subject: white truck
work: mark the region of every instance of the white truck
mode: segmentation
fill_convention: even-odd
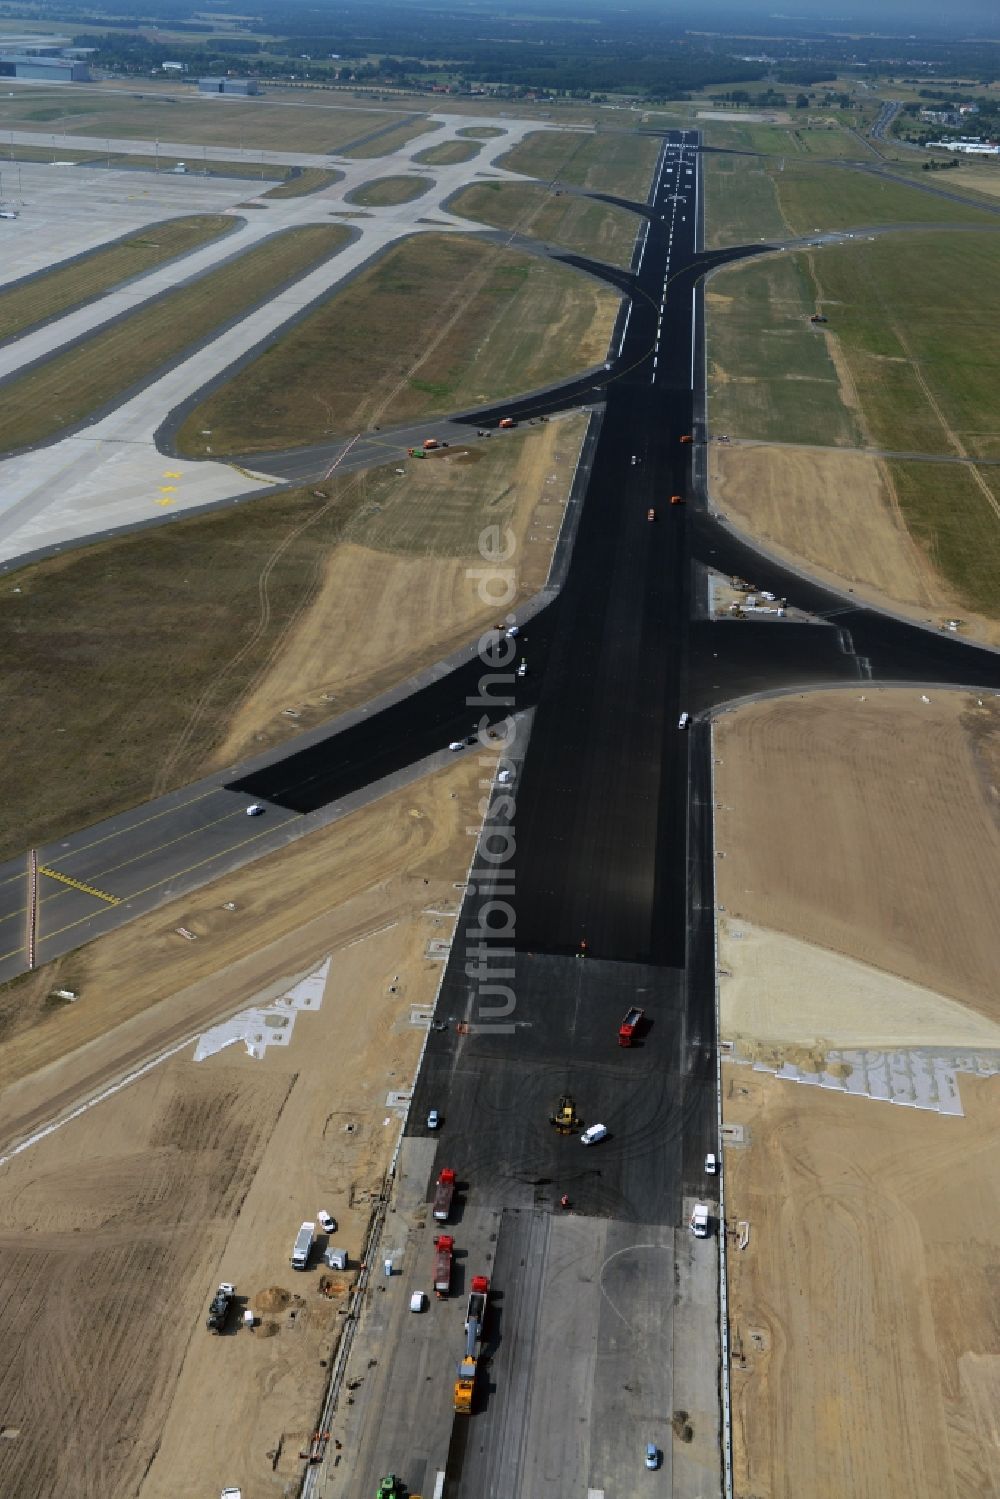
[[[708,1237],[709,1231],[709,1210],[706,1204],[697,1201],[694,1206],[690,1220],[690,1228],[695,1237],[704,1238]]]
[[[303,1270],[308,1269],[309,1260],[315,1237],[315,1222],[304,1222],[301,1226],[296,1237],[291,1257],[291,1264],[294,1269]]]

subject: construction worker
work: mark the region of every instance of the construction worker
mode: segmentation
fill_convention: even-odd
[[[567,1194],[563,1194],[560,1199],[560,1205],[562,1209],[567,1210],[570,1208],[570,1200]]]

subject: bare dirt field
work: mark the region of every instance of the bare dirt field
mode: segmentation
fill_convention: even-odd
[[[388,478],[379,486],[377,512],[361,512],[348,534],[357,536],[332,550],[312,602],[281,642],[281,648],[248,692],[213,760],[219,766],[284,738],[320,719],[364,701],[469,640],[495,620],[495,609],[481,602],[472,572],[481,563],[475,546],[482,527],[500,524],[514,535],[517,601],[533,596],[545,583],[588,420],[577,415],[539,427],[535,432],[464,453],[457,449],[408,466],[404,478]],[[282,711],[292,703],[301,717],[291,721]],[[329,649],[335,641],[350,642],[350,649]]]
[[[733,1217],[750,1221],[750,1245],[729,1255],[735,1492],[739,1499],[800,1499],[983,1499],[1000,1491],[996,1414],[1000,1392],[995,1246],[1000,1235],[1000,1194],[993,1165],[1000,1131],[1000,1079],[962,1078],[965,1118],[949,1118],[799,1087],[730,1063],[723,1068],[725,1118],[749,1130],[749,1144],[726,1150],[727,1202]]]
[[[472,846],[480,768],[471,758],[254,867],[99,941],[59,966],[76,974],[81,1000],[25,1030],[14,1045],[13,1072],[33,1074],[5,1092],[0,1136],[8,1139],[169,1044],[260,997],[274,998],[329,955],[332,959],[321,1010],[298,1015],[291,1040],[253,1061],[235,1045],[195,1065],[189,1046],[0,1167],[0,1323],[2,1327],[0,1489],[14,1499],[61,1493],[84,1499],[174,1499],[240,1483],[248,1499],[295,1492],[354,1273],[332,1277],[329,1296],[320,1291],[320,1270],[292,1273],[288,1258],[298,1224],[324,1206],[339,1222],[333,1242],[348,1250],[356,1269],[370,1214],[400,1128],[387,1094],[408,1088],[425,1032],[411,1023],[411,1007],[432,1001],[442,968],[426,956],[428,940],[448,938]],[[214,1338],[203,1325],[210,1293],[221,1279],[232,1280],[259,1318],[252,1333],[232,1318],[228,1335]],[[195,944],[180,943],[171,930],[181,920],[202,936]],[[56,977],[51,968],[37,980],[47,992]]]
[[[994,1247],[1000,1234],[1000,1195],[992,1169],[1000,1128],[1000,1078],[959,1076],[962,1118],[797,1084],[724,1061],[723,1127],[743,1129],[743,1140],[727,1140],[724,1154],[727,1224],[749,1223],[747,1248],[728,1240],[735,1493],[741,1499],[840,1499],[844,1496],[963,1499],[996,1494],[1000,1480],[995,1414],[1000,1385]],[[820,1071],[830,1046],[883,1049],[942,1047],[1000,1057],[1000,1015],[995,982],[1000,948],[993,906],[1000,873],[1000,699],[934,689],[864,688],[755,702],[719,719],[715,735],[721,1030],[743,1056]]]
[[[919,689],[887,690],[864,683],[862,688],[764,700],[723,716],[716,726],[716,845],[728,855],[718,862],[717,891],[728,915],[812,943],[960,1002],[989,1020],[1000,1023],[996,977],[1000,957],[994,895],[1000,883],[1000,823],[996,816],[1000,774],[1000,701],[930,688],[926,704]]]
[[[713,505],[794,565],[803,563],[817,576],[869,600],[923,620],[961,617],[967,634],[994,643],[1000,641],[1000,623],[971,612],[904,524],[885,462],[869,454],[816,447],[734,444],[709,449],[709,484]],[[947,485],[952,476],[939,468],[940,485]]]

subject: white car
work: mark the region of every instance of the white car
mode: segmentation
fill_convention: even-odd
[[[438,1109],[431,1109],[428,1114],[426,1125],[429,1130],[435,1130],[439,1128],[440,1124],[440,1117]]]
[[[526,677],[528,670],[526,661],[522,660],[518,667],[516,675],[520,678]]]
[[[713,1175],[717,1173],[718,1167],[718,1160],[716,1154],[709,1152],[705,1158],[705,1170],[706,1174]]]
[[[499,784],[506,785],[510,783],[512,779],[512,772],[508,769],[501,769],[498,773],[497,780]]]
[[[518,636],[520,632],[518,624],[513,624],[505,631],[507,638],[512,639]]]
[[[604,1124],[599,1123],[591,1126],[581,1134],[581,1143],[587,1146],[597,1143],[605,1139],[608,1134],[608,1129]]]
[[[258,816],[263,814],[265,809],[261,804],[254,803],[246,808],[246,815],[250,817]]]
[[[427,1299],[426,1294],[421,1291],[416,1291],[411,1294],[409,1308],[412,1313],[421,1313],[425,1311],[427,1306]]]
[[[323,1231],[329,1235],[337,1231],[337,1221],[325,1210],[319,1210],[316,1215],[316,1219]]]
[[[449,750],[453,752],[461,751],[465,746],[463,741],[451,741],[448,746]]]
[[[683,730],[687,728],[690,722],[690,713],[686,711],[681,713],[678,722],[678,728]]]

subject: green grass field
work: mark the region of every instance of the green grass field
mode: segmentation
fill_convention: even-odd
[[[530,134],[496,163],[501,167],[549,182],[557,181],[642,202],[647,198],[660,149],[658,138],[627,133],[594,133],[550,131]]]
[[[815,290],[806,257],[788,255],[720,272],[708,284],[708,318],[709,413],[712,429],[741,437],[766,440],[853,446],[860,440],[860,431],[841,400],[838,378],[824,340],[808,319],[815,306]]]
[[[893,223],[951,223],[988,224],[997,222],[997,217],[973,204],[961,205],[909,186],[874,175],[836,166],[808,166],[787,160],[785,170],[776,177],[776,188],[780,206],[791,231],[798,234],[807,234],[819,229],[827,230]]]
[[[774,163],[765,158],[721,154],[704,157],[704,200],[706,246],[716,248],[765,239],[778,239],[787,234],[787,227],[779,208],[775,187]]]
[[[1000,413],[996,401],[1000,382],[1000,353],[995,332],[1000,323],[1000,235],[971,232],[960,234],[917,233],[858,243],[815,258],[818,291],[844,352],[876,444],[897,450],[949,454],[956,451],[947,434],[951,431],[971,457],[1000,458]]]
[[[430,189],[434,184],[432,178],[392,176],[372,180],[345,194],[344,202],[367,207],[393,206],[414,200]]]
[[[533,184],[485,182],[471,185],[450,203],[453,212],[498,228],[521,233],[618,266],[629,265],[635,239],[642,222],[638,216],[619,207],[565,194],[556,197],[549,188]]]
[[[151,88],[145,97],[136,97],[137,91],[75,85],[70,89],[28,88],[0,98],[0,130],[14,128],[60,134],[78,134],[108,138],[130,138],[277,150],[283,147],[305,151],[331,151],[400,117],[396,112],[351,105],[305,104],[300,96],[289,102],[265,98],[221,101],[200,96],[195,88],[184,87],[167,93],[161,88]]]
[[[482,149],[480,144],[472,140],[451,140],[432,146],[416,154],[413,160],[419,163],[434,166],[445,166],[469,161],[476,157]]]
[[[315,499],[310,490],[293,491],[233,509],[102,543],[17,572],[18,595],[8,592],[0,618],[0,688],[10,713],[8,753],[0,759],[0,800],[18,816],[5,819],[0,834],[0,858],[98,820],[149,798],[161,758],[178,736],[206,685],[245,641],[252,645],[237,669],[221,679],[199,729],[174,768],[173,786],[202,774],[212,748],[224,737],[232,712],[320,575],[331,546],[339,540],[361,501],[361,493],[341,485],[334,506]],[[268,583],[269,616],[258,640],[252,641],[260,617],[259,578],[270,557],[287,541]],[[128,649],[108,651],[108,640],[128,641]],[[57,729],[72,724],[72,735],[60,736]]]
[[[484,141],[503,136],[505,132],[502,128],[487,126],[472,126],[459,128],[456,133],[460,137]]]
[[[60,316],[132,278],[144,274],[238,228],[238,221],[217,214],[182,218],[151,226],[120,242],[85,254],[70,264],[54,268],[22,285],[0,286],[0,341],[15,337],[51,317]]]
[[[307,195],[337,183],[343,179],[344,173],[336,170],[306,167],[294,174],[290,172],[284,181],[269,189],[262,196],[269,199],[283,199]]]
[[[912,185],[846,167],[792,155],[709,155],[705,158],[706,242],[711,247],[822,231],[898,223],[963,223],[973,225],[1000,222],[1000,217],[970,195],[968,202],[957,203],[920,190],[928,178],[916,172]]]
[[[619,297],[569,269],[465,237],[426,234],[400,244],[192,411],[177,437],[178,450],[190,458],[203,455],[209,442],[213,455],[274,451],[381,424],[416,420],[509,395],[567,377],[604,359]]]
[[[408,123],[401,123],[393,130],[354,148],[342,147],[339,154],[347,156],[352,159],[371,159],[380,157],[394,152],[423,135],[442,128],[440,124],[421,120],[415,120]],[[359,137],[368,132],[358,132]]]
[[[994,618],[1000,615],[1000,520],[971,473],[961,468],[893,461],[889,466],[905,524],[938,569],[953,586],[967,607]],[[995,469],[978,469],[996,505],[1000,503],[1000,490]]]
[[[191,283],[170,292],[4,384],[0,416],[0,452],[41,441],[83,420],[183,352],[190,344],[326,260],[347,242],[349,231],[338,225],[314,225],[284,232]]]
[[[524,445],[536,437],[526,431],[477,448],[467,457],[408,464],[403,478],[390,466],[267,497],[66,553],[8,576],[0,619],[0,690],[5,704],[7,753],[0,760],[0,806],[18,811],[0,822],[0,859],[72,831],[146,800],[202,693],[209,692],[207,711],[170,771],[168,786],[182,785],[206,773],[235,713],[312,597],[339,542],[346,541],[401,555],[475,558],[484,523],[503,523],[517,499],[514,478]],[[328,666],[353,650],[350,631],[329,642]],[[108,651],[108,640],[128,641],[128,650]],[[262,610],[260,587],[266,573],[266,610]],[[545,498],[563,498],[564,486]]]

